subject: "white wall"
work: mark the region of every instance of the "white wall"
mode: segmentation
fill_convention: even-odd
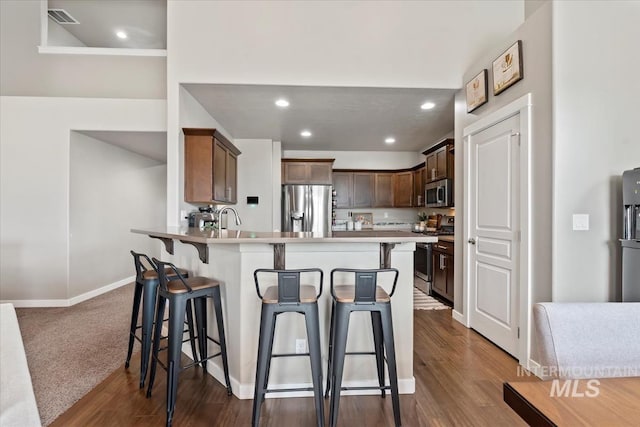
[[[553,2],[554,159],[553,268],[553,301],[602,301],[617,300],[620,296],[620,251],[617,239],[621,237],[621,175],[624,170],[640,166],[640,144],[637,137],[640,88],[638,73],[640,58],[637,43],[640,38],[640,3],[620,1],[576,1],[572,2]],[[590,214],[590,231],[572,231],[572,217],[574,213]]]
[[[48,46],[55,46],[78,47],[87,47],[84,43],[77,38],[61,25],[49,19],[48,22],[48,31],[47,42]]]
[[[275,164],[272,160],[272,155],[274,144],[271,140],[253,139],[235,139],[234,143],[242,153],[238,158],[238,193],[237,205],[234,206],[242,220],[242,225],[237,228],[230,216],[227,221],[228,228],[256,231],[273,231],[274,218],[274,208],[280,209],[280,194],[278,190],[278,197],[274,199],[274,175],[280,176],[280,161]],[[247,205],[246,200],[247,196],[258,196],[260,203],[256,206]]]
[[[335,158],[333,169],[381,169],[390,170],[410,168],[425,161],[425,156],[417,152],[397,152],[375,151],[322,151],[300,150],[283,150],[283,158]]]
[[[40,19],[40,0],[1,0],[0,5],[0,94],[16,96],[91,97],[152,99],[166,99],[166,57],[152,57],[39,54],[41,24]]]
[[[130,250],[157,257],[162,253],[158,241],[149,238],[141,240],[139,236],[130,232],[131,227],[153,227],[164,226],[166,221],[166,165],[154,160],[76,132],[71,132],[70,147],[69,208],[69,298],[94,290],[134,275],[133,261]]]
[[[68,299],[69,192],[70,130],[166,131],[166,102],[160,100],[87,99],[65,98],[8,97],[2,96],[0,100],[0,261],[0,300],[41,299]],[[149,237],[139,236],[143,240]]]
[[[170,225],[178,224],[179,198],[179,163],[183,160],[170,154],[178,151],[180,140],[176,131],[180,126],[179,83],[219,83],[402,87],[420,87],[443,88],[462,87],[460,77],[470,58],[489,47],[522,22],[525,13],[522,2],[433,1],[429,2],[329,2],[319,1],[295,2],[256,1],[238,2],[208,2],[184,0],[168,2],[167,81],[168,121],[168,221]]]
[[[530,141],[531,171],[531,197],[534,215],[530,219],[530,243],[532,295],[532,301],[549,301],[551,297],[551,228],[552,208],[551,204],[552,178],[551,174],[552,156],[552,125],[551,28],[552,15],[551,2],[547,2],[536,10],[516,31],[473,62],[472,66],[464,73],[464,80],[468,81],[485,67],[489,70],[489,99],[487,103],[470,114],[466,113],[465,95],[463,90],[457,93],[455,107],[456,172],[461,179],[464,168],[464,152],[463,129],[480,118],[504,106],[528,93],[532,93],[532,133]],[[492,61],[517,40],[523,40],[524,79],[496,97],[492,93],[491,69]],[[462,304],[463,277],[462,273],[463,263],[457,261],[463,259],[463,249],[466,244],[462,239],[462,233],[458,233],[455,243],[455,309],[462,313],[467,309]],[[463,180],[458,178],[455,184],[456,228],[461,232],[464,216]]]

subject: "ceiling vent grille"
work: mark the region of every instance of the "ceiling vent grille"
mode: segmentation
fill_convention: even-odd
[[[79,24],[79,22],[63,9],[48,9],[48,16],[57,23],[62,25],[71,24]]]

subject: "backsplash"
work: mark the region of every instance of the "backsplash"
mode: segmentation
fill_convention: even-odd
[[[415,208],[388,208],[384,209],[372,208],[364,208],[360,209],[336,209],[336,219],[337,223],[343,222],[349,220],[349,211],[355,217],[363,213],[372,213],[374,223],[390,222],[407,223],[414,223],[418,221],[418,217],[417,216],[421,209]]]

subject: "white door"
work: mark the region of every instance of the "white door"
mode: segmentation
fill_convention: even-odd
[[[469,259],[470,296],[469,301],[470,326],[512,355],[518,357],[518,304],[519,274],[518,270],[519,240],[519,141],[520,117],[518,113],[470,137],[470,178]]]

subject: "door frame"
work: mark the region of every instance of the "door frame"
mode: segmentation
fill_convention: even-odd
[[[519,254],[519,304],[519,332],[520,340],[518,344],[517,357],[520,364],[528,369],[536,369],[530,364],[532,328],[532,299],[530,267],[531,263],[531,241],[530,236],[532,213],[531,165],[532,115],[532,94],[528,93],[495,111],[486,115],[463,129],[464,157],[464,188],[463,257],[463,312],[461,321],[465,326],[470,327],[470,314],[469,305],[471,286],[470,267],[470,246],[467,242],[470,237],[471,219],[470,205],[471,195],[470,189],[471,181],[471,160],[470,151],[473,137],[484,130],[504,120],[519,114],[520,118],[519,140],[520,148],[520,198],[519,213],[520,231]]]

